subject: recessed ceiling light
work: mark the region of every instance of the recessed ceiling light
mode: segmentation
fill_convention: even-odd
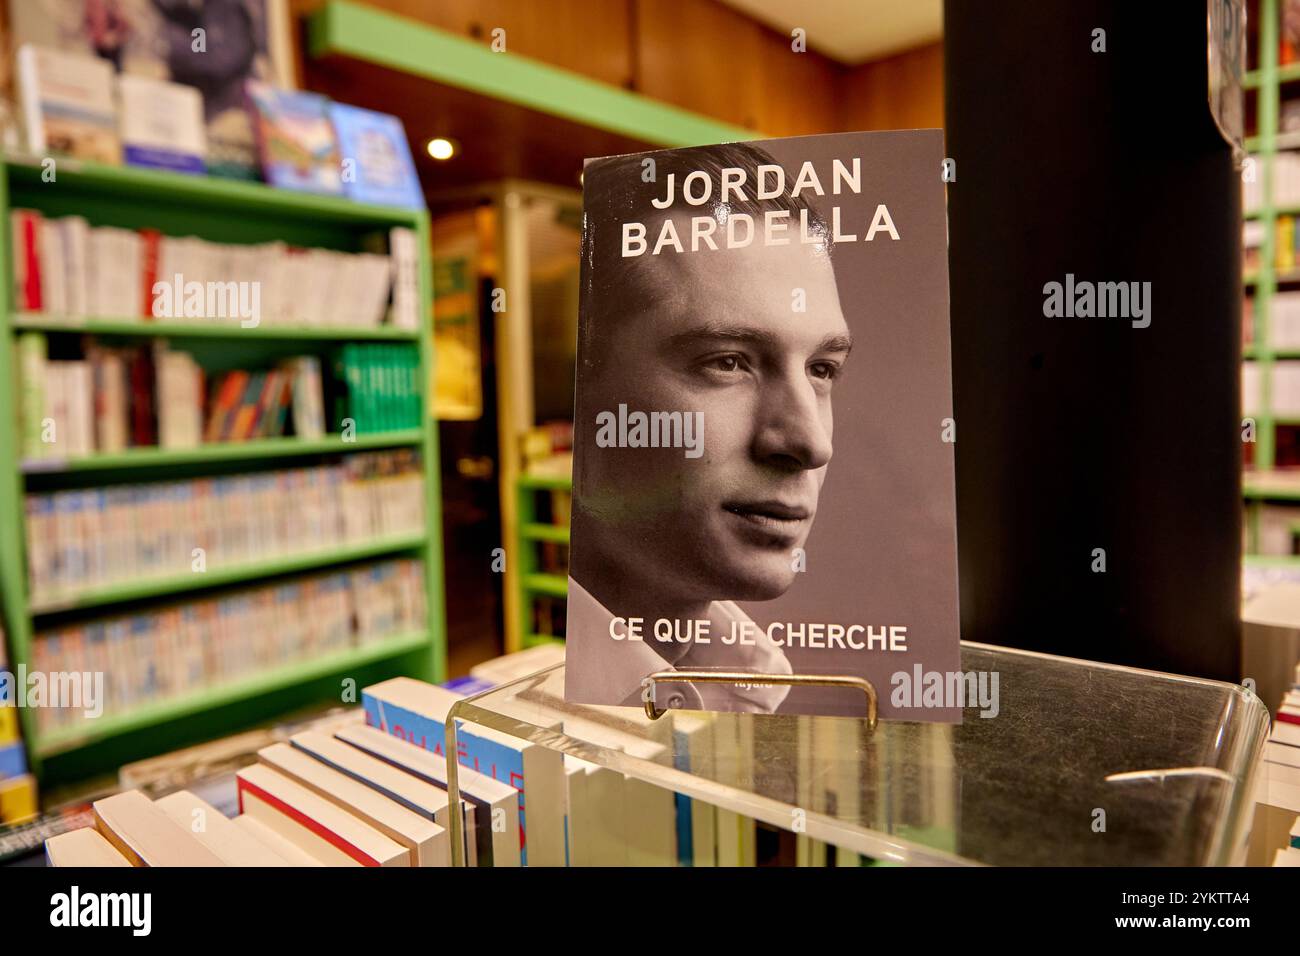
[[[429,141],[426,148],[429,155],[436,160],[446,160],[451,158],[456,153],[456,145],[449,139],[441,137],[436,137]]]

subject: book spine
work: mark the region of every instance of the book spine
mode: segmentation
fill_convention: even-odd
[[[140,297],[142,305],[140,315],[146,321],[151,321],[156,317],[154,288],[159,279],[161,234],[157,230],[147,229],[140,231],[141,285]]]
[[[45,384],[47,375],[47,344],[45,336],[39,332],[21,332],[16,340],[19,359],[20,397],[22,424],[22,453],[24,457],[38,458],[54,451],[43,442],[44,420],[48,413]]]
[[[417,239],[414,231],[404,227],[394,227],[390,232],[390,252],[393,278],[391,323],[396,327],[413,330],[419,328],[420,323],[419,308],[419,259]]]

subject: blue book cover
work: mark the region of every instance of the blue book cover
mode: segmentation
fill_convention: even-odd
[[[341,194],[343,190],[338,143],[329,116],[329,99],[317,94],[280,90],[258,81],[248,81],[246,87],[257,137],[265,182],[277,187],[326,194]]]
[[[426,205],[404,128],[397,117],[340,103],[331,103],[330,112],[339,144],[344,192],[348,197],[360,202],[419,209]]]
[[[0,779],[19,776],[27,772],[24,748],[21,740],[5,745],[0,745]]]
[[[513,787],[519,791],[519,819],[524,841],[521,851],[521,863],[528,866],[526,834],[523,754],[519,750],[476,735],[462,724],[458,729],[458,763]],[[363,706],[367,724],[445,758],[445,726],[443,722],[375,696],[368,688],[363,691]]]

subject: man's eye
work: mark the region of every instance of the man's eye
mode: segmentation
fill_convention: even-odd
[[[832,380],[838,376],[840,370],[839,366],[834,363],[828,362],[818,362],[810,365],[809,370],[810,374],[815,378],[828,380]]]
[[[743,359],[739,354],[724,354],[705,359],[700,366],[708,370],[726,373],[734,373],[742,370],[744,366]]]

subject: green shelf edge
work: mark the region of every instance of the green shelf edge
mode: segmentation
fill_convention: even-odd
[[[204,323],[136,321],[92,318],[61,321],[53,318],[14,314],[9,321],[15,331],[34,331],[60,333],[144,336],[153,337],[283,340],[342,341],[355,340],[418,341],[419,331],[389,327],[355,327],[335,326],[305,327],[269,325],[245,328],[227,323],[210,322]]]
[[[58,155],[55,159],[56,181],[63,186],[111,190],[123,198],[139,198],[150,202],[167,201],[250,211],[263,218],[279,213],[296,216],[306,216],[340,223],[401,225],[414,228],[426,210],[407,209],[358,203],[344,197],[309,193],[277,188],[263,183],[208,176],[187,175],[140,167],[111,165]],[[29,182],[41,182],[44,158],[20,154],[6,154],[2,156],[12,179]]]
[[[522,584],[525,591],[533,593],[556,597],[567,597],[567,579],[560,575],[537,572],[523,575]]]
[[[760,132],[729,124],[509,52],[494,53],[487,43],[467,39],[418,21],[346,0],[331,0],[308,17],[308,52],[315,59],[336,55],[357,59],[614,133],[668,147],[677,147],[762,139]]]
[[[562,490],[567,491],[572,489],[572,476],[555,476],[524,474],[518,477],[516,483],[518,488],[540,490]]]
[[[162,578],[144,579],[135,583],[121,584],[85,591],[67,598],[29,604],[29,612],[33,617],[136,600],[179,594],[288,573],[301,572],[412,549],[426,543],[426,535],[422,532],[324,550],[300,553],[235,565],[231,567]]]
[[[1286,567],[1293,566],[1300,567],[1300,555],[1273,555],[1247,554],[1242,557],[1245,564],[1258,567]]]
[[[415,428],[379,433],[357,435],[353,441],[346,441],[339,435],[318,439],[276,438],[206,444],[187,449],[138,448],[119,453],[88,456],[82,458],[23,459],[20,470],[26,475],[173,465],[201,462],[250,460],[423,444],[425,436],[421,429]]]
[[[569,543],[570,537],[569,527],[565,526],[533,522],[522,525],[520,529],[521,536],[527,540],[542,541],[565,544]]]
[[[315,660],[302,660],[271,669],[252,677],[198,691],[178,699],[161,702],[124,714],[97,718],[93,731],[82,727],[60,729],[45,735],[34,735],[30,746],[40,757],[45,758],[92,745],[110,737],[145,728],[268,692],[311,681],[344,669],[371,663],[426,648],[430,641],[429,634],[421,633],[400,638],[383,639],[365,646]]]

